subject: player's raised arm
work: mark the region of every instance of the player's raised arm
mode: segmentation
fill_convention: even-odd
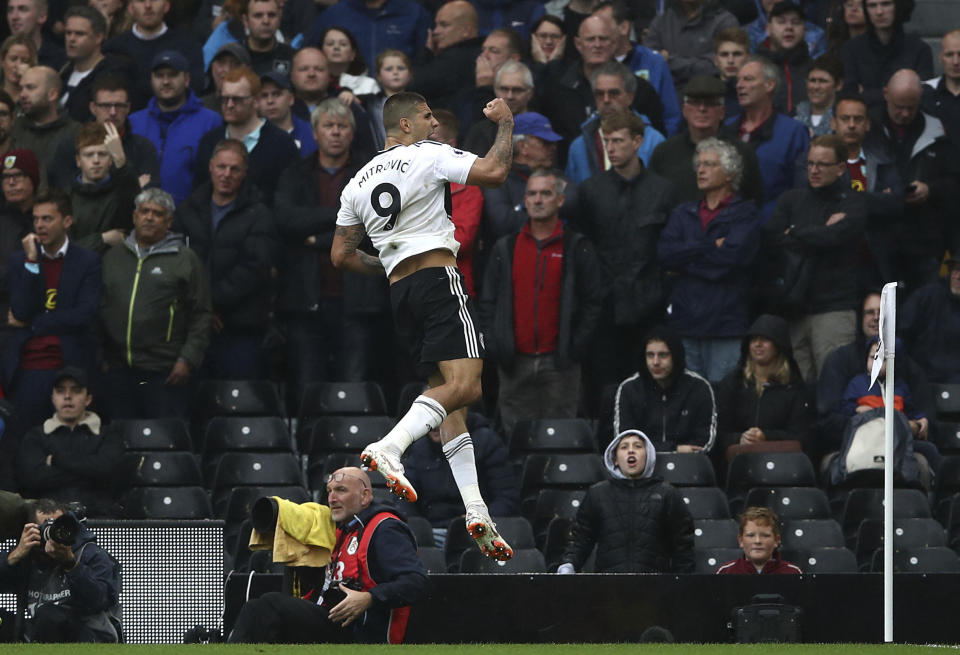
[[[339,269],[363,274],[384,275],[385,270],[379,258],[357,249],[366,234],[363,225],[342,226],[337,224],[331,249],[331,259],[334,266]]]
[[[486,117],[498,124],[498,129],[494,143],[486,156],[477,159],[470,169],[466,184],[487,187],[497,187],[505,182],[511,169],[513,148],[512,140],[514,121],[512,113],[504,100],[500,98],[496,98],[487,104],[483,111]]]

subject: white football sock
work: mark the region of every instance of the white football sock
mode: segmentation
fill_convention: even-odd
[[[447,459],[456,482],[461,494],[465,508],[470,508],[472,505],[486,513],[487,509],[480,493],[477,471],[474,456],[474,450],[470,434],[465,432],[443,445],[443,451]]]
[[[445,409],[436,400],[421,394],[415,399],[407,412],[379,443],[399,456],[414,442],[426,434],[431,430],[436,429],[447,416]]]

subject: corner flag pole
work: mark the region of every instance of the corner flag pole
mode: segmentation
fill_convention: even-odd
[[[884,461],[884,643],[893,642],[893,555],[894,551],[893,534],[893,513],[894,409],[895,343],[896,323],[896,283],[888,283],[883,288],[881,296],[879,324],[879,342],[872,368],[871,385],[875,383],[885,360],[886,368],[884,395],[885,446]]]

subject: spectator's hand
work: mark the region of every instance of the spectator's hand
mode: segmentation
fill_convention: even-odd
[[[929,187],[926,183],[916,180],[911,183],[914,188],[914,190],[905,197],[905,202],[912,204],[921,204],[927,201],[930,196],[930,191]]]
[[[52,453],[46,456],[45,461],[45,465],[49,467],[52,466]]]
[[[178,359],[165,381],[165,384],[169,386],[181,386],[187,383],[190,377],[190,368],[187,362]]]
[[[535,36],[531,35],[531,58],[538,63],[546,64],[550,61],[556,61],[562,58],[565,50],[566,36],[564,33],[558,41],[552,53],[548,56],[544,53],[539,39]]]
[[[558,574],[574,574],[575,570],[572,564],[568,562],[561,564],[558,568],[556,572]]]
[[[24,525],[19,543],[9,554],[7,558],[8,564],[12,565],[16,564],[29,554],[31,550],[39,544],[41,540],[40,530],[38,525],[34,523],[28,523]]]
[[[104,144],[113,163],[116,168],[122,168],[127,162],[121,138],[117,129],[110,121],[105,121],[104,126],[106,131],[106,135],[104,139]]]
[[[349,107],[352,103],[361,104],[359,100],[351,90],[347,89],[342,89],[337,97],[343,104]]]
[[[512,113],[504,100],[500,98],[496,98],[487,103],[483,111],[484,115],[490,120],[496,123],[506,120],[512,120]]]
[[[58,543],[52,539],[48,539],[45,544],[44,551],[50,558],[58,562],[68,564],[72,566],[76,561],[75,556],[70,546]]]
[[[12,313],[12,310],[8,309],[8,317],[7,315],[8,324],[13,327],[26,327],[30,324],[17,320]]]
[[[668,51],[664,49],[659,51],[659,54],[663,57],[665,61],[669,61],[669,56],[670,56]]]
[[[126,237],[126,235],[121,229],[111,229],[101,234],[102,240],[106,245],[111,246],[121,245]]]
[[[919,426],[919,429],[916,435],[918,439],[923,440],[927,440],[929,433],[929,420],[925,417],[916,420]]]
[[[702,451],[703,447],[695,445],[689,444],[682,444],[677,446],[676,453],[694,453]]]
[[[223,330],[224,324],[221,317],[215,313],[213,316],[213,328],[215,333],[218,334]]]
[[[862,413],[867,412],[872,410],[873,408],[870,407],[866,405],[858,405],[855,410],[856,413]]]
[[[493,86],[496,72],[493,66],[482,53],[481,55],[477,55],[475,69],[475,87]]]
[[[364,613],[372,604],[372,596],[369,592],[353,590],[341,585],[339,589],[347,595],[343,600],[331,609],[328,615],[330,620],[341,625],[341,627],[345,627],[355,620],[361,617]]]
[[[141,174],[138,178],[139,185],[141,189],[145,188],[149,184],[151,180],[151,176],[148,174]]]
[[[316,246],[317,244],[317,239],[316,235],[310,235],[305,239],[304,244],[308,246]]]
[[[39,257],[39,243],[37,235],[33,233],[30,233],[22,239],[22,246],[26,256],[27,261],[32,262],[37,262]]]
[[[826,226],[831,226],[838,223],[846,218],[846,214],[843,212],[839,212],[831,215],[826,222]]]
[[[716,239],[715,243],[717,248],[723,247],[722,246],[725,241],[725,237],[721,237],[721,238]]]
[[[745,444],[758,443],[766,440],[765,434],[763,432],[759,427],[752,427],[743,432],[740,441],[741,444]]]

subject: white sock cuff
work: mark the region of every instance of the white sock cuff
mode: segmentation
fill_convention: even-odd
[[[420,405],[424,409],[426,409],[429,417],[428,423],[431,429],[436,429],[447,416],[447,412],[439,402],[425,395],[419,395],[413,402],[414,406]]]
[[[465,432],[451,440],[442,446],[442,449],[445,455],[448,460],[464,449],[468,447],[472,450],[473,446],[471,437],[469,433]]]

